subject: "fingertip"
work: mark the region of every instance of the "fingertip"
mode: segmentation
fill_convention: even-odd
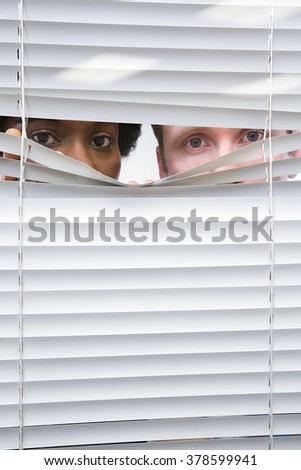
[[[12,135],[16,136],[21,137],[22,134],[21,133],[18,129],[14,128],[10,128],[6,130],[5,134],[10,135]]]

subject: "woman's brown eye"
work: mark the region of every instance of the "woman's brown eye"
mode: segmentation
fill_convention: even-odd
[[[91,140],[91,145],[96,148],[110,148],[112,145],[112,138],[108,136],[106,136],[100,135],[102,136],[97,136],[92,139]]]
[[[41,132],[36,132],[31,134],[29,137],[32,140],[40,144],[45,146],[49,146],[53,145],[58,142],[57,140],[51,133],[47,132],[43,132],[39,131]]]

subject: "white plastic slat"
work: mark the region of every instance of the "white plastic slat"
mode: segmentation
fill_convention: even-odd
[[[26,359],[26,370],[28,381],[45,381],[98,379],[101,372],[102,378],[113,378],[167,376],[178,374],[182,375],[246,373],[268,373],[268,351],[252,351],[246,352],[242,351],[238,353],[197,353],[133,356],[88,357],[41,359]],[[297,370],[297,362],[300,358],[301,352],[286,352],[275,352],[275,369],[292,371]],[[0,380],[7,382],[18,382],[18,363],[15,359],[0,362],[1,373]]]
[[[261,416],[259,417],[250,417],[206,419],[201,420],[197,419],[189,420],[154,420],[129,423],[124,422],[100,424],[74,425],[59,427],[54,426],[48,427],[34,427],[26,429],[25,442],[25,446],[28,447],[73,445],[103,443],[115,441],[120,442],[124,440],[125,435],[128,442],[136,442],[149,440],[190,439],[195,438],[222,437],[234,437],[241,433],[242,428],[245,436],[249,436],[268,435],[268,417]]]
[[[121,335],[68,337],[62,336],[49,338],[45,337],[25,339],[26,347],[24,353],[24,359],[31,359],[72,358],[91,357],[128,356],[176,354],[221,353],[258,351],[268,351],[269,331],[249,331],[247,332],[197,333],[138,335]],[[300,333],[293,335],[279,335],[276,349],[290,350],[299,349],[297,345],[300,340]],[[6,359],[17,359],[16,339],[3,339],[1,349]]]

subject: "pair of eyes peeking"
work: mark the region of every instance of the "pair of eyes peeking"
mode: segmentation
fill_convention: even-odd
[[[242,144],[242,145],[259,141],[268,136],[263,130],[249,130],[241,136],[240,137],[238,141],[238,143]],[[207,141],[204,138],[196,136],[192,137],[185,141],[184,145],[187,147],[194,149],[197,149],[207,145]]]
[[[53,148],[61,144],[60,138],[56,136],[54,132],[52,132],[45,130],[41,130],[32,132],[28,136],[28,138],[46,147]],[[97,150],[107,150],[111,149],[113,144],[113,140],[112,136],[103,133],[99,133],[91,137],[88,142],[89,146]]]
[[[39,130],[31,133],[28,137],[32,140],[44,146],[51,148],[60,145],[60,139],[52,132],[45,130]],[[89,145],[93,148],[97,150],[106,150],[112,148],[113,140],[111,136],[102,133],[94,136],[89,140]],[[242,135],[239,140],[239,143],[244,144],[252,143],[264,139],[264,130],[250,130]],[[200,137],[196,136],[187,140],[184,145],[193,149],[197,149],[207,144],[206,140]]]

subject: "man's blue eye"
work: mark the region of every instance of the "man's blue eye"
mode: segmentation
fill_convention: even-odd
[[[190,147],[195,148],[199,148],[202,144],[202,140],[199,138],[192,138],[194,139],[190,139],[187,143]]]
[[[262,137],[262,133],[257,131],[251,131],[246,134],[247,140],[251,142],[255,142],[261,139]]]

